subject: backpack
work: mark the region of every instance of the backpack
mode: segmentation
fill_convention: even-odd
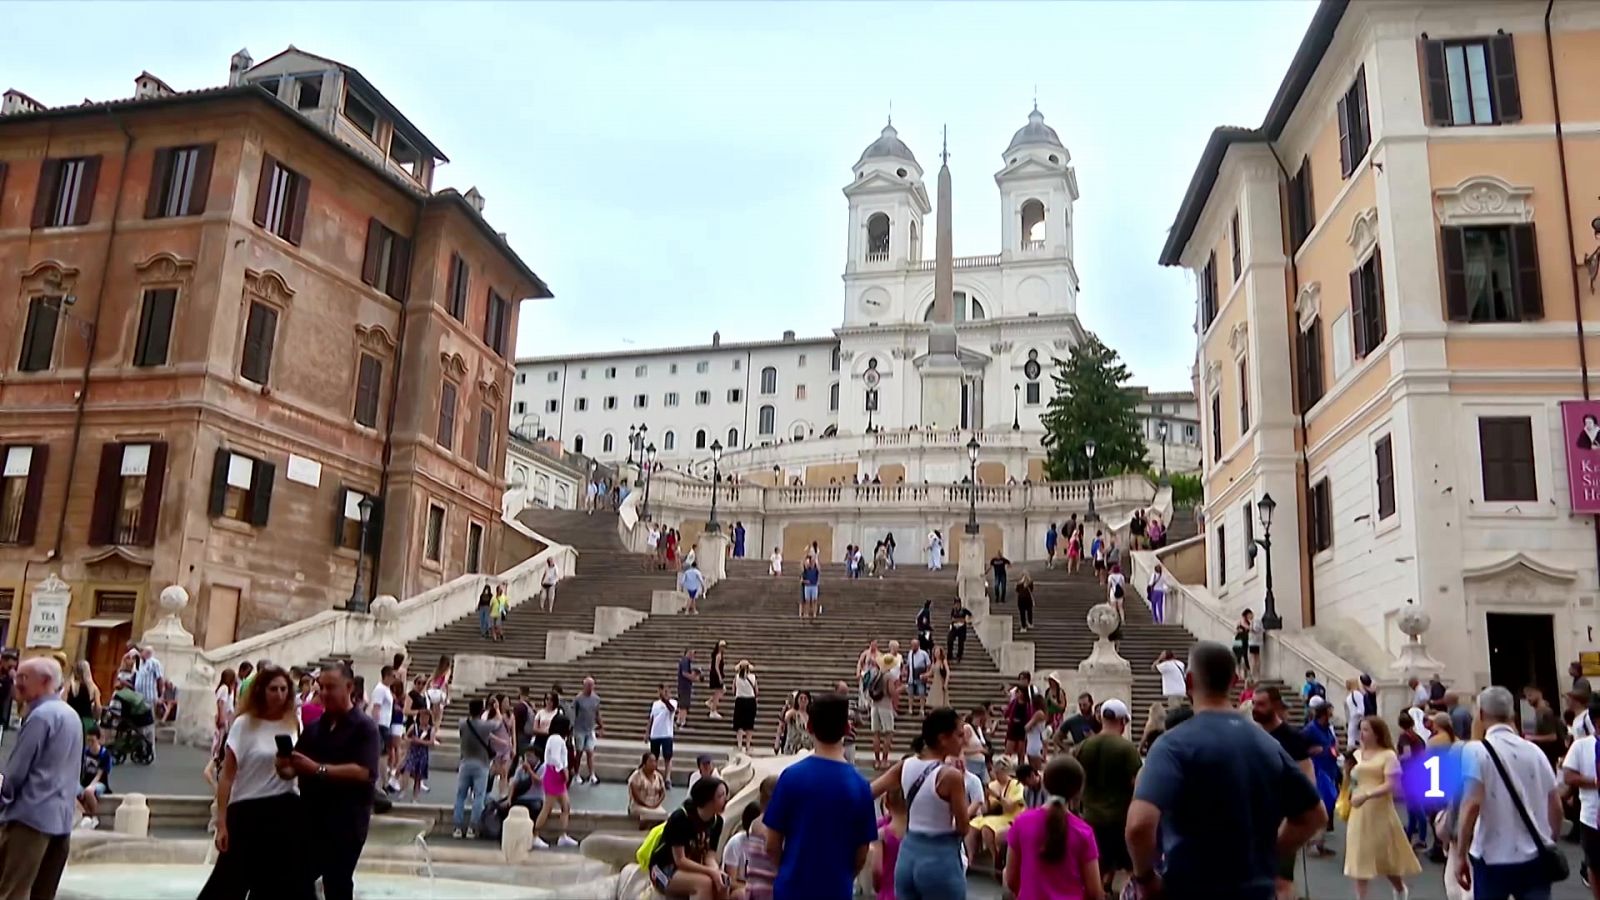
[[[1113,594],[1114,598],[1120,600],[1124,599],[1125,592],[1122,584],[1119,583],[1114,585]]]
[[[662,840],[666,823],[662,822],[653,827],[648,833],[635,855],[635,861],[641,868],[648,869],[651,857],[659,847]]]
[[[869,678],[867,691],[869,698],[876,702],[884,699],[886,694],[886,674],[880,669],[874,671]]]
[[[1310,689],[1310,697],[1319,697],[1326,698],[1326,688],[1319,682],[1312,682]]]

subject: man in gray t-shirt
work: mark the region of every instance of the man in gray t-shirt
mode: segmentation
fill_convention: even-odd
[[[491,738],[495,729],[493,723],[481,720],[484,707],[482,699],[473,699],[469,701],[468,715],[459,722],[459,749],[460,755],[456,793],[453,810],[454,837],[474,837],[489,788],[489,771],[493,753]],[[465,817],[469,795],[471,800],[470,818]]]
[[[600,712],[601,699],[595,690],[595,680],[588,676],[583,683],[583,689],[572,701],[572,737],[573,749],[577,756],[573,763],[577,783],[584,783],[583,766],[586,760],[588,768],[587,782],[592,785],[599,783],[594,764],[594,754],[597,735],[604,730]]]

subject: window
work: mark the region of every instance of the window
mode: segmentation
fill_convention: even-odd
[[[765,436],[769,436],[775,433],[775,407],[768,405],[760,407],[758,414],[758,434]]]
[[[616,410],[619,401],[615,395],[610,396],[606,396],[603,400],[603,408],[606,410]]]
[[[270,155],[264,155],[253,214],[253,221],[268,231],[298,246],[303,236],[305,216],[311,180],[287,167]]]
[[[1220,461],[1222,453],[1220,409],[1221,409],[1221,398],[1220,393],[1214,393],[1211,398],[1210,423],[1213,461]]]
[[[587,378],[588,368],[580,368],[580,380],[586,380]]]
[[[1209,256],[1206,264],[1201,273],[1199,282],[1201,321],[1202,331],[1209,329],[1217,314],[1217,289],[1216,258],[1214,250]]]
[[[1526,224],[1479,227],[1444,227],[1440,229],[1447,313],[1450,320],[1480,323],[1525,321],[1544,318],[1534,225]]]
[[[1356,359],[1363,358],[1378,347],[1386,337],[1386,321],[1383,293],[1381,253],[1375,250],[1370,258],[1350,273],[1351,307],[1351,317],[1354,354]]]
[[[583,397],[579,397],[574,399],[574,411],[583,412],[588,409],[588,399]]]
[[[100,163],[100,156],[61,159],[46,159],[41,167],[31,225],[34,229],[86,225],[91,219]]]
[[[634,371],[634,376],[640,378],[647,377],[648,368],[647,365],[636,365]]]
[[[30,299],[24,330],[21,354],[17,369],[22,372],[47,371],[52,364],[57,325],[62,298],[58,296],[43,296]]]
[[[452,449],[456,420],[457,387],[454,383],[447,381],[441,383],[439,414],[436,436],[436,443],[446,451]]]
[[[555,399],[550,399],[545,402],[544,407],[544,411],[548,414],[553,414],[559,412],[559,401]]]
[[[90,545],[154,545],[165,470],[167,444],[153,443],[106,443],[102,449],[90,525]]]
[[[1236,282],[1242,274],[1242,250],[1240,230],[1240,214],[1235,210],[1230,223],[1230,236],[1232,280]]]
[[[215,453],[208,514],[214,518],[227,518],[259,527],[267,525],[275,471],[275,465],[259,459],[233,452],[225,448],[219,448]]]
[[[679,394],[676,392],[669,392],[664,395],[663,402],[666,407],[677,407],[679,404]]]
[[[240,372],[242,378],[264,386],[268,381],[271,367],[278,313],[275,308],[259,302],[251,302],[248,310]]]
[[[1375,444],[1375,474],[1377,497],[1377,519],[1382,520],[1393,515],[1396,510],[1396,502],[1392,444],[1392,436],[1386,435]]]
[[[517,415],[521,415],[526,413],[526,403],[521,401],[513,403],[513,413]],[[548,402],[547,404],[547,410],[548,408]]]
[[[1521,107],[1512,36],[1503,34],[1487,38],[1445,41],[1425,40],[1423,44],[1424,69],[1430,120],[1432,124],[1448,126],[1501,124],[1521,120]]]
[[[1244,558],[1246,570],[1254,570],[1256,562],[1254,551],[1254,533],[1253,502],[1247,498],[1242,505],[1243,541]]]
[[[343,111],[345,117],[360,131],[370,139],[376,140],[378,126],[378,118],[371,108],[357,97],[353,92],[347,91]]]
[[[437,564],[442,562],[443,544],[443,535],[445,526],[446,512],[445,508],[439,505],[430,503],[428,507],[424,545],[424,556],[426,560]]]
[[[952,296],[953,304],[953,317],[955,323],[984,320],[987,314],[981,303],[975,298],[963,291],[955,291]],[[931,303],[924,315],[924,321],[930,323],[933,319],[933,307]]]
[[[548,372],[546,377],[547,383],[557,383],[559,380],[559,371],[553,370]]]
[[[831,349],[830,358],[830,369],[834,372],[839,372],[841,367],[841,352],[839,347],[835,347]]]
[[[470,574],[478,574],[481,569],[482,546],[484,533],[484,528],[480,523],[470,522],[468,526],[466,557],[466,572]]]
[[[0,445],[0,544],[32,545],[36,533],[49,449],[47,445]]]
[[[1329,548],[1333,541],[1331,488],[1327,479],[1323,477],[1313,485],[1308,495],[1308,524],[1313,552],[1320,552]]]
[[[1311,168],[1308,157],[1303,157],[1298,171],[1290,180],[1288,190],[1289,221],[1290,231],[1290,247],[1291,251],[1301,247],[1316,223]]]
[[[633,399],[633,407],[637,409],[642,409],[647,407],[648,401],[648,394],[636,394]]]
[[[372,354],[363,353],[359,355],[354,413],[356,423],[374,429],[377,425],[383,366],[381,360]]]
[[[1354,81],[1337,103],[1337,115],[1339,130],[1339,144],[1342,178],[1348,178],[1367,153],[1370,143],[1370,126],[1368,112],[1364,66],[1358,69]]]
[[[706,374],[709,370],[709,361],[700,361],[696,363],[696,374]]]
[[[1241,438],[1248,432],[1250,425],[1250,408],[1249,404],[1250,390],[1250,384],[1248,378],[1248,359],[1241,359],[1238,364],[1239,390],[1239,425]]]
[[[732,370],[736,372],[742,371],[742,360],[737,358],[732,360]]]
[[[585,440],[582,434],[574,436],[573,445],[574,452],[580,454],[584,452]]]
[[[506,357],[506,347],[510,323],[510,302],[492,289],[488,293],[487,310],[485,323],[484,342],[500,357]],[[609,369],[608,377],[614,377],[615,369]]]
[[[154,157],[145,210],[145,218],[149,219],[195,215],[204,212],[210,181],[215,145],[208,145],[164,148],[157,150]]]
[[[739,430],[736,428],[730,428],[727,437],[727,448],[734,449],[739,446]]]
[[[1484,501],[1536,501],[1538,497],[1531,420],[1527,417],[1480,417],[1478,421],[1483,492]]]
[[[806,386],[803,384],[796,385],[795,398],[798,401],[804,401],[807,397]]]
[[[1324,395],[1323,351],[1320,319],[1313,319],[1311,323],[1298,333],[1298,380],[1300,411],[1305,412],[1312,408]]]
[[[663,449],[668,452],[675,450],[676,440],[675,432],[669,430],[663,435]]]
[[[607,433],[602,436],[602,453],[613,453],[614,443],[613,434]]]
[[[727,393],[727,402],[736,404],[742,402],[743,396],[742,389],[736,388],[730,388]]]
[[[1353,366],[1352,343],[1351,314],[1349,310],[1342,310],[1332,323],[1330,338],[1332,349],[1332,381],[1336,383]]]
[[[679,367],[677,363],[669,363],[669,374],[674,375],[678,374]]]
[[[342,487],[339,492],[338,515],[336,522],[335,545],[340,548],[354,550],[362,549],[360,505],[363,499],[371,498],[365,552],[372,553],[381,542],[381,508],[378,499],[362,491]]]
[[[489,406],[482,406],[480,410],[478,425],[475,461],[478,468],[485,470],[489,469],[493,457],[495,424],[496,418],[494,409]]]
[[[760,376],[760,388],[762,395],[769,396],[776,393],[777,379],[777,368],[768,366],[762,369]]]
[[[807,354],[802,353],[797,356],[797,368],[803,368],[806,366],[807,358]]]
[[[840,384],[836,382],[829,386],[829,410],[834,412],[838,411],[840,403]]]
[[[1039,405],[1042,401],[1042,386],[1040,382],[1035,380],[1030,380],[1024,386],[1024,398],[1027,405],[1034,406]]]
[[[410,242],[374,218],[369,221],[361,278],[362,282],[395,299],[404,300],[409,278],[410,254]]]
[[[389,158],[401,168],[415,177],[420,177],[422,159],[422,155],[411,142],[396,131],[391,136],[389,151]]]
[[[863,411],[872,412],[878,411],[879,407],[879,391],[875,388],[865,390],[863,397]]]
[[[708,441],[707,433],[704,429],[700,429],[695,432],[694,443],[695,449],[706,449]]]
[[[695,405],[700,406],[709,404],[710,392],[707,390],[696,391],[695,398]]]
[[[134,351],[133,364],[138,367],[160,366],[166,364],[177,291],[173,288],[148,289],[143,293],[140,318]]]
[[[322,77],[318,74],[309,76],[298,76],[294,79],[295,99],[295,108],[302,111],[315,109],[321,106]]]
[[[604,377],[607,379],[615,379],[617,372],[617,367],[606,367],[604,371]]]
[[[466,261],[458,254],[452,252],[451,256],[447,294],[448,310],[450,315],[458,321],[464,323],[466,318],[469,292],[470,274]]]
[[[1217,543],[1217,582],[1218,586],[1226,584],[1227,578],[1227,566],[1226,533],[1225,525],[1219,524],[1216,529]]]

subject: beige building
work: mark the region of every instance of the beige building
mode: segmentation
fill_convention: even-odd
[[[1371,667],[1393,657],[1401,640],[1394,618],[1407,603],[1423,606],[1435,622],[1428,646],[1457,683],[1556,686],[1566,661],[1595,644],[1597,530],[1589,515],[1573,514],[1559,403],[1589,396],[1589,360],[1600,359],[1593,273],[1600,167],[1600,5],[1580,2],[1326,2],[1321,4],[1260,127],[1216,129],[1204,151],[1160,259],[1193,272],[1199,288],[1198,384],[1203,434],[1210,590],[1230,607],[1263,609],[1264,567],[1245,550],[1262,533],[1253,507],[1268,492],[1278,504],[1272,534],[1276,601],[1287,628],[1311,628],[1326,644]]]

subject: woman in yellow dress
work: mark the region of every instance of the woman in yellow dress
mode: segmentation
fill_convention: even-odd
[[[1356,898],[1364,900],[1370,880],[1381,876],[1389,881],[1397,898],[1409,896],[1403,878],[1420,873],[1420,865],[1406,835],[1396,807],[1400,794],[1401,767],[1387,724],[1378,716],[1361,718],[1359,726],[1359,745],[1354,754],[1355,762],[1346,775],[1351,779],[1350,802],[1351,810],[1347,828],[1344,874],[1354,881]]]
[[[1012,763],[1008,757],[999,757],[992,764],[993,778],[986,787],[984,805],[991,809],[998,808],[999,812],[972,819],[966,838],[968,860],[975,860],[980,847],[988,849],[998,878],[999,847],[1003,844],[1012,823],[1025,807],[1025,797],[1022,782],[1012,776]]]

